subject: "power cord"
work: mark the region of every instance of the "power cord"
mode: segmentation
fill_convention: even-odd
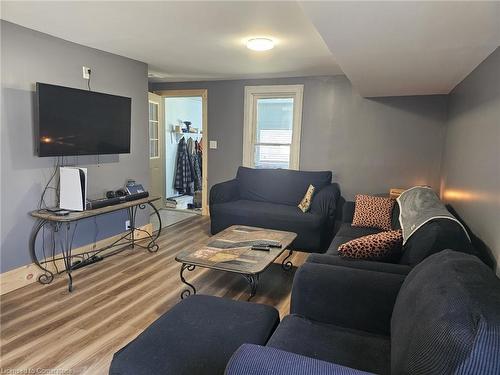
[[[94,251],[97,245],[97,241],[99,232],[99,227],[97,223],[97,216],[95,216],[93,217],[94,223],[94,242],[93,249]]]
[[[88,73],[89,77],[87,81],[87,86],[89,91],[91,91],[91,69],[88,69]]]
[[[59,157],[58,157],[55,164],[53,173],[52,174],[45,186],[41,194],[39,203],[38,208],[40,209],[48,207],[45,201],[45,196],[48,190],[51,189],[55,191],[57,199],[59,199],[59,181],[58,181],[56,186],[50,186],[50,185],[57,174],[58,171],[61,164]]]

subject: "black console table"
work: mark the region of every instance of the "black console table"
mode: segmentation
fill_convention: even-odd
[[[83,266],[96,262],[98,256],[102,259],[122,251],[129,247],[139,247],[144,248],[153,253],[158,251],[159,247],[156,242],[161,232],[161,217],[153,203],[161,197],[149,197],[105,207],[79,212],[72,212],[65,216],[59,216],[46,210],[39,210],[33,211],[29,214],[37,219],[30,238],[29,247],[32,260],[43,272],[37,279],[41,284],[50,284],[54,278],[54,274],[66,273],[68,277],[68,290],[72,292],[72,271]],[[72,243],[76,228],[76,223],[80,220],[105,214],[127,209],[130,225],[129,230],[112,243],[102,248],[72,255]],[[149,205],[157,215],[159,222],[159,230],[154,234],[135,227],[136,214],[138,209],[144,209]],[[36,241],[38,234],[49,224],[53,237],[53,246],[52,257],[40,259],[36,252]],[[46,267],[48,263],[56,264],[57,260],[63,260],[65,270],[59,271],[53,272]],[[142,231],[147,233],[147,238],[135,239],[135,231]],[[115,250],[99,256],[103,252],[114,248]],[[59,244],[60,253],[56,253],[57,243]],[[73,259],[78,259],[79,263],[74,263]],[[75,223],[72,228],[71,223]]]

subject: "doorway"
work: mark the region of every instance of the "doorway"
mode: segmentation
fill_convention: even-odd
[[[162,227],[172,225],[197,215],[208,215],[207,162],[207,89],[200,90],[167,90],[150,93],[150,99],[159,104],[159,111],[161,119],[158,124],[161,134],[158,138],[161,145],[159,149],[159,160],[154,159],[156,143],[154,121],[152,126],[150,120],[150,163],[152,191],[153,191],[153,184],[161,189],[162,195],[160,214],[162,218]],[[152,222],[154,227],[159,224]]]

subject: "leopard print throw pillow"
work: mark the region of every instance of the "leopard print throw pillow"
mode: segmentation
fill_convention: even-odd
[[[309,185],[309,186],[305,194],[305,195],[301,201],[298,206],[301,211],[305,213],[309,211],[315,189],[314,185]]]
[[[354,239],[339,246],[338,251],[339,255],[343,257],[359,259],[369,259],[374,260],[388,258],[395,253],[401,250],[403,238],[402,237],[402,230],[391,230]]]
[[[352,226],[378,228],[386,231],[391,230],[392,212],[395,202],[395,200],[390,198],[370,196],[368,195],[356,195],[355,200],[355,210],[352,223]]]

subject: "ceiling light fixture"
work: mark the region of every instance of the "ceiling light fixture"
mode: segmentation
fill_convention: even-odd
[[[271,49],[274,48],[274,41],[268,38],[253,38],[248,40],[246,44],[247,48],[256,51],[266,51]]]

